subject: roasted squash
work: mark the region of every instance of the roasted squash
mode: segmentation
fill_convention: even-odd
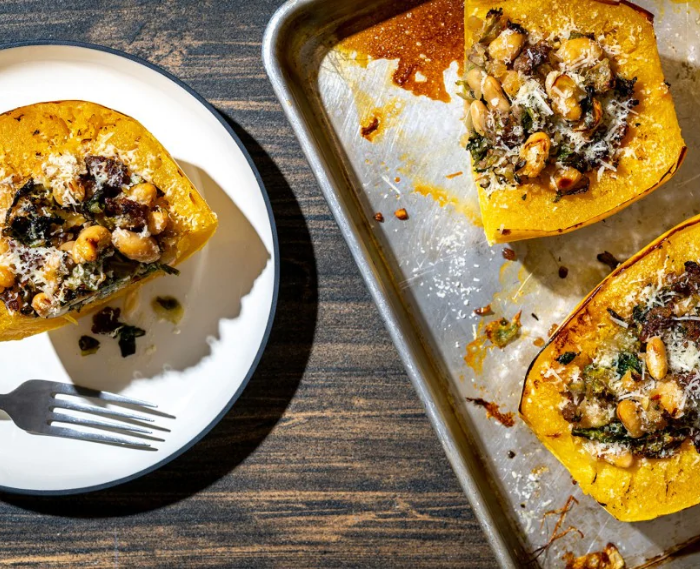
[[[673,228],[613,271],[566,319],[532,363],[526,377],[520,405],[520,415],[546,447],[562,462],[582,489],[621,521],[641,521],[669,514],[700,503],[699,421],[696,406],[700,384],[700,264],[700,215]]]
[[[15,340],[60,327],[84,312],[104,304],[159,275],[178,271],[172,268],[202,247],[216,230],[217,217],[162,145],[136,120],[100,105],[82,101],[61,101],[25,106],[0,115],[0,216],[0,341]]]
[[[467,99],[466,121],[471,135],[467,147],[470,152],[486,237],[490,244],[566,233],[608,217],[658,188],[676,172],[686,152],[669,88],[664,79],[653,27],[653,15],[626,0],[617,3],[606,0],[502,0],[467,0],[465,4],[466,58],[463,96]]]

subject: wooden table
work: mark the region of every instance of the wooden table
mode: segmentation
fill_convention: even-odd
[[[494,567],[492,554],[440,446],[268,82],[261,63],[261,40],[266,24],[282,0],[188,1],[157,2],[144,0],[93,1],[6,0],[0,4],[0,32],[4,41],[51,39],[88,41],[120,49],[158,64],[187,82],[225,115],[252,154],[271,198],[280,236],[282,279],[277,316],[270,343],[254,378],[234,408],[202,442],[165,468],[128,485],[90,495],[62,498],[0,497],[0,565],[43,567],[338,567]]]

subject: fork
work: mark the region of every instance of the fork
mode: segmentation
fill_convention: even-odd
[[[43,380],[28,380],[9,393],[0,396],[0,410],[4,410],[18,427],[32,434],[59,437],[115,445],[128,448],[154,451],[158,449],[146,443],[133,440],[127,437],[137,437],[145,440],[163,442],[164,439],[153,436],[153,431],[143,427],[147,426],[154,430],[170,432],[168,429],[154,425],[144,425],[140,423],[154,423],[153,417],[125,408],[117,408],[88,404],[72,399],[76,397],[96,399],[105,403],[139,407],[146,413],[160,417],[173,419],[174,417],[158,410],[156,405],[143,401],[129,398],[107,392],[82,387],[75,385]],[[63,426],[55,423],[69,424],[108,432],[86,431]],[[84,417],[72,414],[68,414],[62,411],[82,412],[93,417]],[[60,399],[56,395],[69,396]],[[112,420],[106,422],[101,417]]]

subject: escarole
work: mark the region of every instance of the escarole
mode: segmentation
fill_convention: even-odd
[[[466,101],[466,119],[469,135],[466,148],[470,155],[474,180],[477,186],[486,236],[490,244],[563,233],[601,220],[654,190],[673,175],[686,152],[668,86],[665,82],[655,40],[651,14],[626,1],[616,4],[593,0],[574,2],[562,0],[505,0],[496,5],[487,0],[468,0],[465,5],[466,29],[466,65],[460,93]]]

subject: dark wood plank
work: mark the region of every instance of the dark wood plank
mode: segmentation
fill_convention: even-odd
[[[185,80],[223,112],[249,148],[269,190],[279,229],[282,259],[282,287],[277,319],[268,349],[253,380],[234,410],[194,449],[162,470],[122,487],[90,495],[59,499],[0,496],[0,565],[48,567],[334,567],[338,566],[413,567],[494,567],[493,556],[418,401],[380,319],[268,83],[261,64],[261,40],[265,25],[281,1],[89,1],[5,0],[0,7],[0,33],[8,42],[46,38],[94,42],[121,49],[158,64]]]

